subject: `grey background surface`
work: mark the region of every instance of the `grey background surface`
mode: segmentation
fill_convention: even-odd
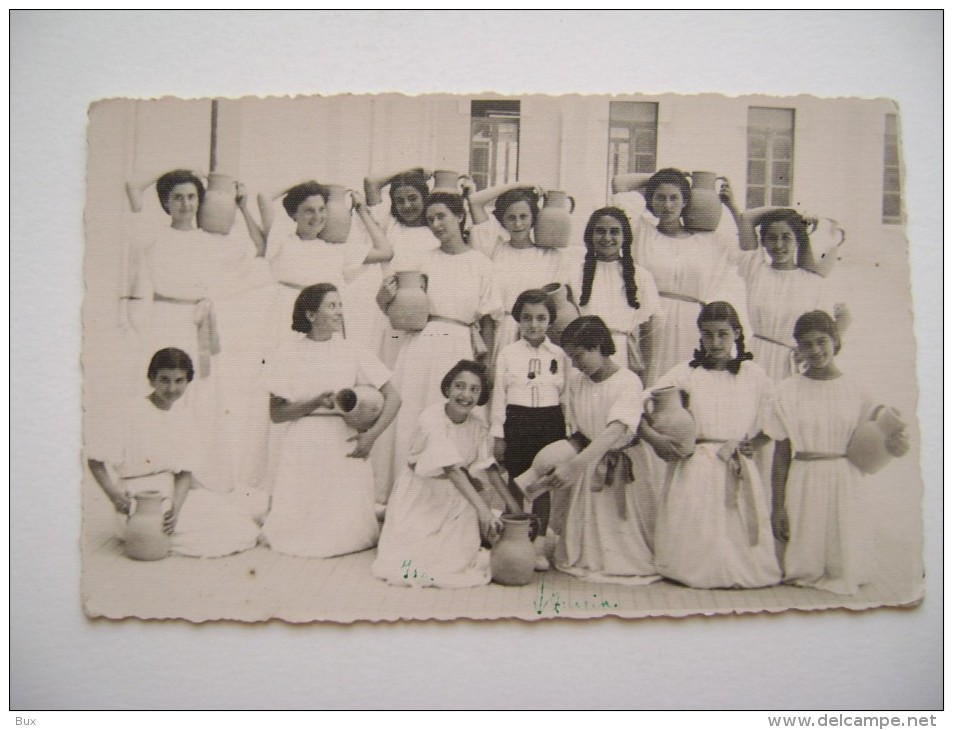
[[[942,15],[937,12],[686,12],[180,13],[16,12],[11,14],[11,477],[10,599],[11,709],[425,707],[868,709],[935,709],[942,706],[941,444],[940,437]],[[637,621],[477,622],[303,626],[89,621],[81,613],[79,594],[80,348],[86,107],[96,99],[121,96],[223,96],[402,91],[472,93],[491,90],[503,93],[721,92],[890,97],[900,102],[918,344],[927,577],[925,603],[917,609]]]

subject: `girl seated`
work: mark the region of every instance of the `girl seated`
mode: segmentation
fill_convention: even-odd
[[[476,479],[482,474],[493,481],[497,491],[506,491],[501,478],[492,467],[487,424],[472,411],[489,400],[489,384],[485,368],[477,362],[461,360],[448,371],[440,385],[445,401],[428,406],[419,416],[405,468],[398,478],[389,502],[376,558],[372,568],[374,576],[395,585],[459,588],[483,585],[490,582],[489,552],[481,547],[481,538],[489,539],[499,534],[503,526],[479,493],[483,487]]]
[[[193,481],[195,429],[185,408],[175,408],[194,376],[193,360],[183,351],[175,348],[166,348],[154,353],[148,367],[147,376],[153,390],[147,397],[137,399],[124,409],[115,430],[116,437],[107,443],[98,443],[92,438],[87,462],[92,474],[121,517],[123,529],[136,494],[154,489],[170,500],[171,505],[165,516],[164,529],[172,536],[172,552],[181,555],[204,557],[219,557],[252,548],[257,542],[259,528],[234,494],[215,492]]]

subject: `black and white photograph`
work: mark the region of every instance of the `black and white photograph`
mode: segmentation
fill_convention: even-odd
[[[89,616],[261,621],[638,617],[914,605],[922,599],[921,481],[917,464],[916,382],[902,183],[902,116],[890,100],[657,95],[563,96],[352,95],[290,98],[103,100],[90,106],[83,358],[84,375],[83,601]]]
[[[901,716],[901,724],[924,725],[943,704],[943,334],[942,11],[450,10],[10,11],[10,708],[21,725],[57,720],[48,710],[541,709],[536,721],[576,722],[564,709],[733,710],[731,721],[831,725],[839,708]]]

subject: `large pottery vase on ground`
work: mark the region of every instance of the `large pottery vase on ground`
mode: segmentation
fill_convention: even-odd
[[[696,435],[696,427],[693,416],[684,406],[682,398],[682,391],[673,385],[652,391],[650,403],[646,410],[646,418],[649,424],[655,431],[675,439],[679,445],[679,455],[683,458],[689,456],[694,452]]]
[[[535,227],[534,238],[536,246],[550,248],[563,248],[568,247],[572,230],[572,223],[571,214],[576,206],[573,198],[562,191],[548,191],[545,195],[545,202],[543,207],[538,213]]]
[[[170,536],[163,530],[163,525],[165,510],[163,505],[165,498],[161,492],[151,490],[138,493],[132,497],[133,507],[126,525],[124,540],[125,554],[132,559],[148,561],[162,559],[168,556],[171,548]]]
[[[712,172],[700,171],[693,171],[690,176],[692,182],[690,199],[683,213],[684,224],[687,228],[698,231],[715,231],[718,227],[721,216],[722,203],[719,197],[717,186],[719,180],[726,179]]]
[[[415,271],[403,271],[395,273],[398,289],[396,295],[387,308],[387,314],[392,328],[396,330],[411,331],[422,331],[427,324],[429,313],[429,301],[426,293],[427,283],[427,278],[425,274]]]
[[[320,234],[321,239],[330,243],[343,243],[348,240],[351,224],[351,211],[353,202],[349,190],[343,186],[337,185],[327,185],[328,193],[328,198],[326,202],[327,216],[327,221]]]
[[[233,224],[237,209],[236,200],[236,183],[232,177],[219,173],[209,173],[208,178],[208,188],[198,212],[198,224],[200,228],[210,233],[220,234],[224,235],[229,233]]]
[[[570,299],[570,292],[567,286],[557,283],[543,285],[542,290],[546,292],[550,301],[556,306],[556,317],[550,325],[547,334],[554,343],[558,345],[562,334],[568,324],[580,316],[579,309]]]
[[[887,407],[880,407],[875,412],[874,417],[856,428],[848,444],[846,455],[848,460],[864,473],[875,474],[885,467],[893,457],[886,448],[886,439],[905,429],[905,425],[896,409]]]
[[[490,563],[492,581],[504,585],[517,586],[529,584],[533,580],[536,557],[536,552],[529,536],[532,522],[530,514],[518,514],[512,515],[504,514],[501,518],[504,526],[503,533],[491,550]]]

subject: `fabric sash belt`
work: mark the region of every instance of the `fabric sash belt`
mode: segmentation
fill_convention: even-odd
[[[813,452],[805,451],[803,452],[796,452],[793,457],[794,460],[805,461],[817,461],[843,459],[848,457],[844,454],[821,452]]]
[[[620,448],[607,451],[596,466],[590,491],[599,492],[608,487],[616,486],[614,493],[618,515],[621,520],[627,520],[627,494],[625,486],[635,481],[633,460],[625,450],[639,442],[637,438]],[[578,447],[580,451],[590,444],[591,440],[580,432],[576,432],[568,438]]]
[[[470,330],[471,343],[475,357],[480,357],[488,353],[488,349],[481,335],[478,322],[468,323],[458,319],[431,314],[428,318],[428,321],[438,321],[454,323],[461,326],[466,327]]]
[[[728,479],[726,485],[725,503],[727,507],[738,511],[751,546],[756,546],[759,541],[758,532],[759,528],[757,510],[749,461],[736,448],[728,452],[724,447],[718,451],[717,456],[725,462],[728,472]],[[728,439],[698,438],[695,442],[699,444],[710,443],[717,443],[724,444],[728,443]]]
[[[703,306],[705,302],[695,297],[689,295],[685,295],[673,292],[663,291],[659,291],[659,296],[666,298],[685,302],[698,304]]]
[[[196,306],[194,318],[197,329],[199,369],[199,378],[206,378],[210,373],[211,357],[222,352],[213,307],[211,300],[204,298],[193,299],[170,297],[155,292],[153,297],[154,301],[175,304]]]

